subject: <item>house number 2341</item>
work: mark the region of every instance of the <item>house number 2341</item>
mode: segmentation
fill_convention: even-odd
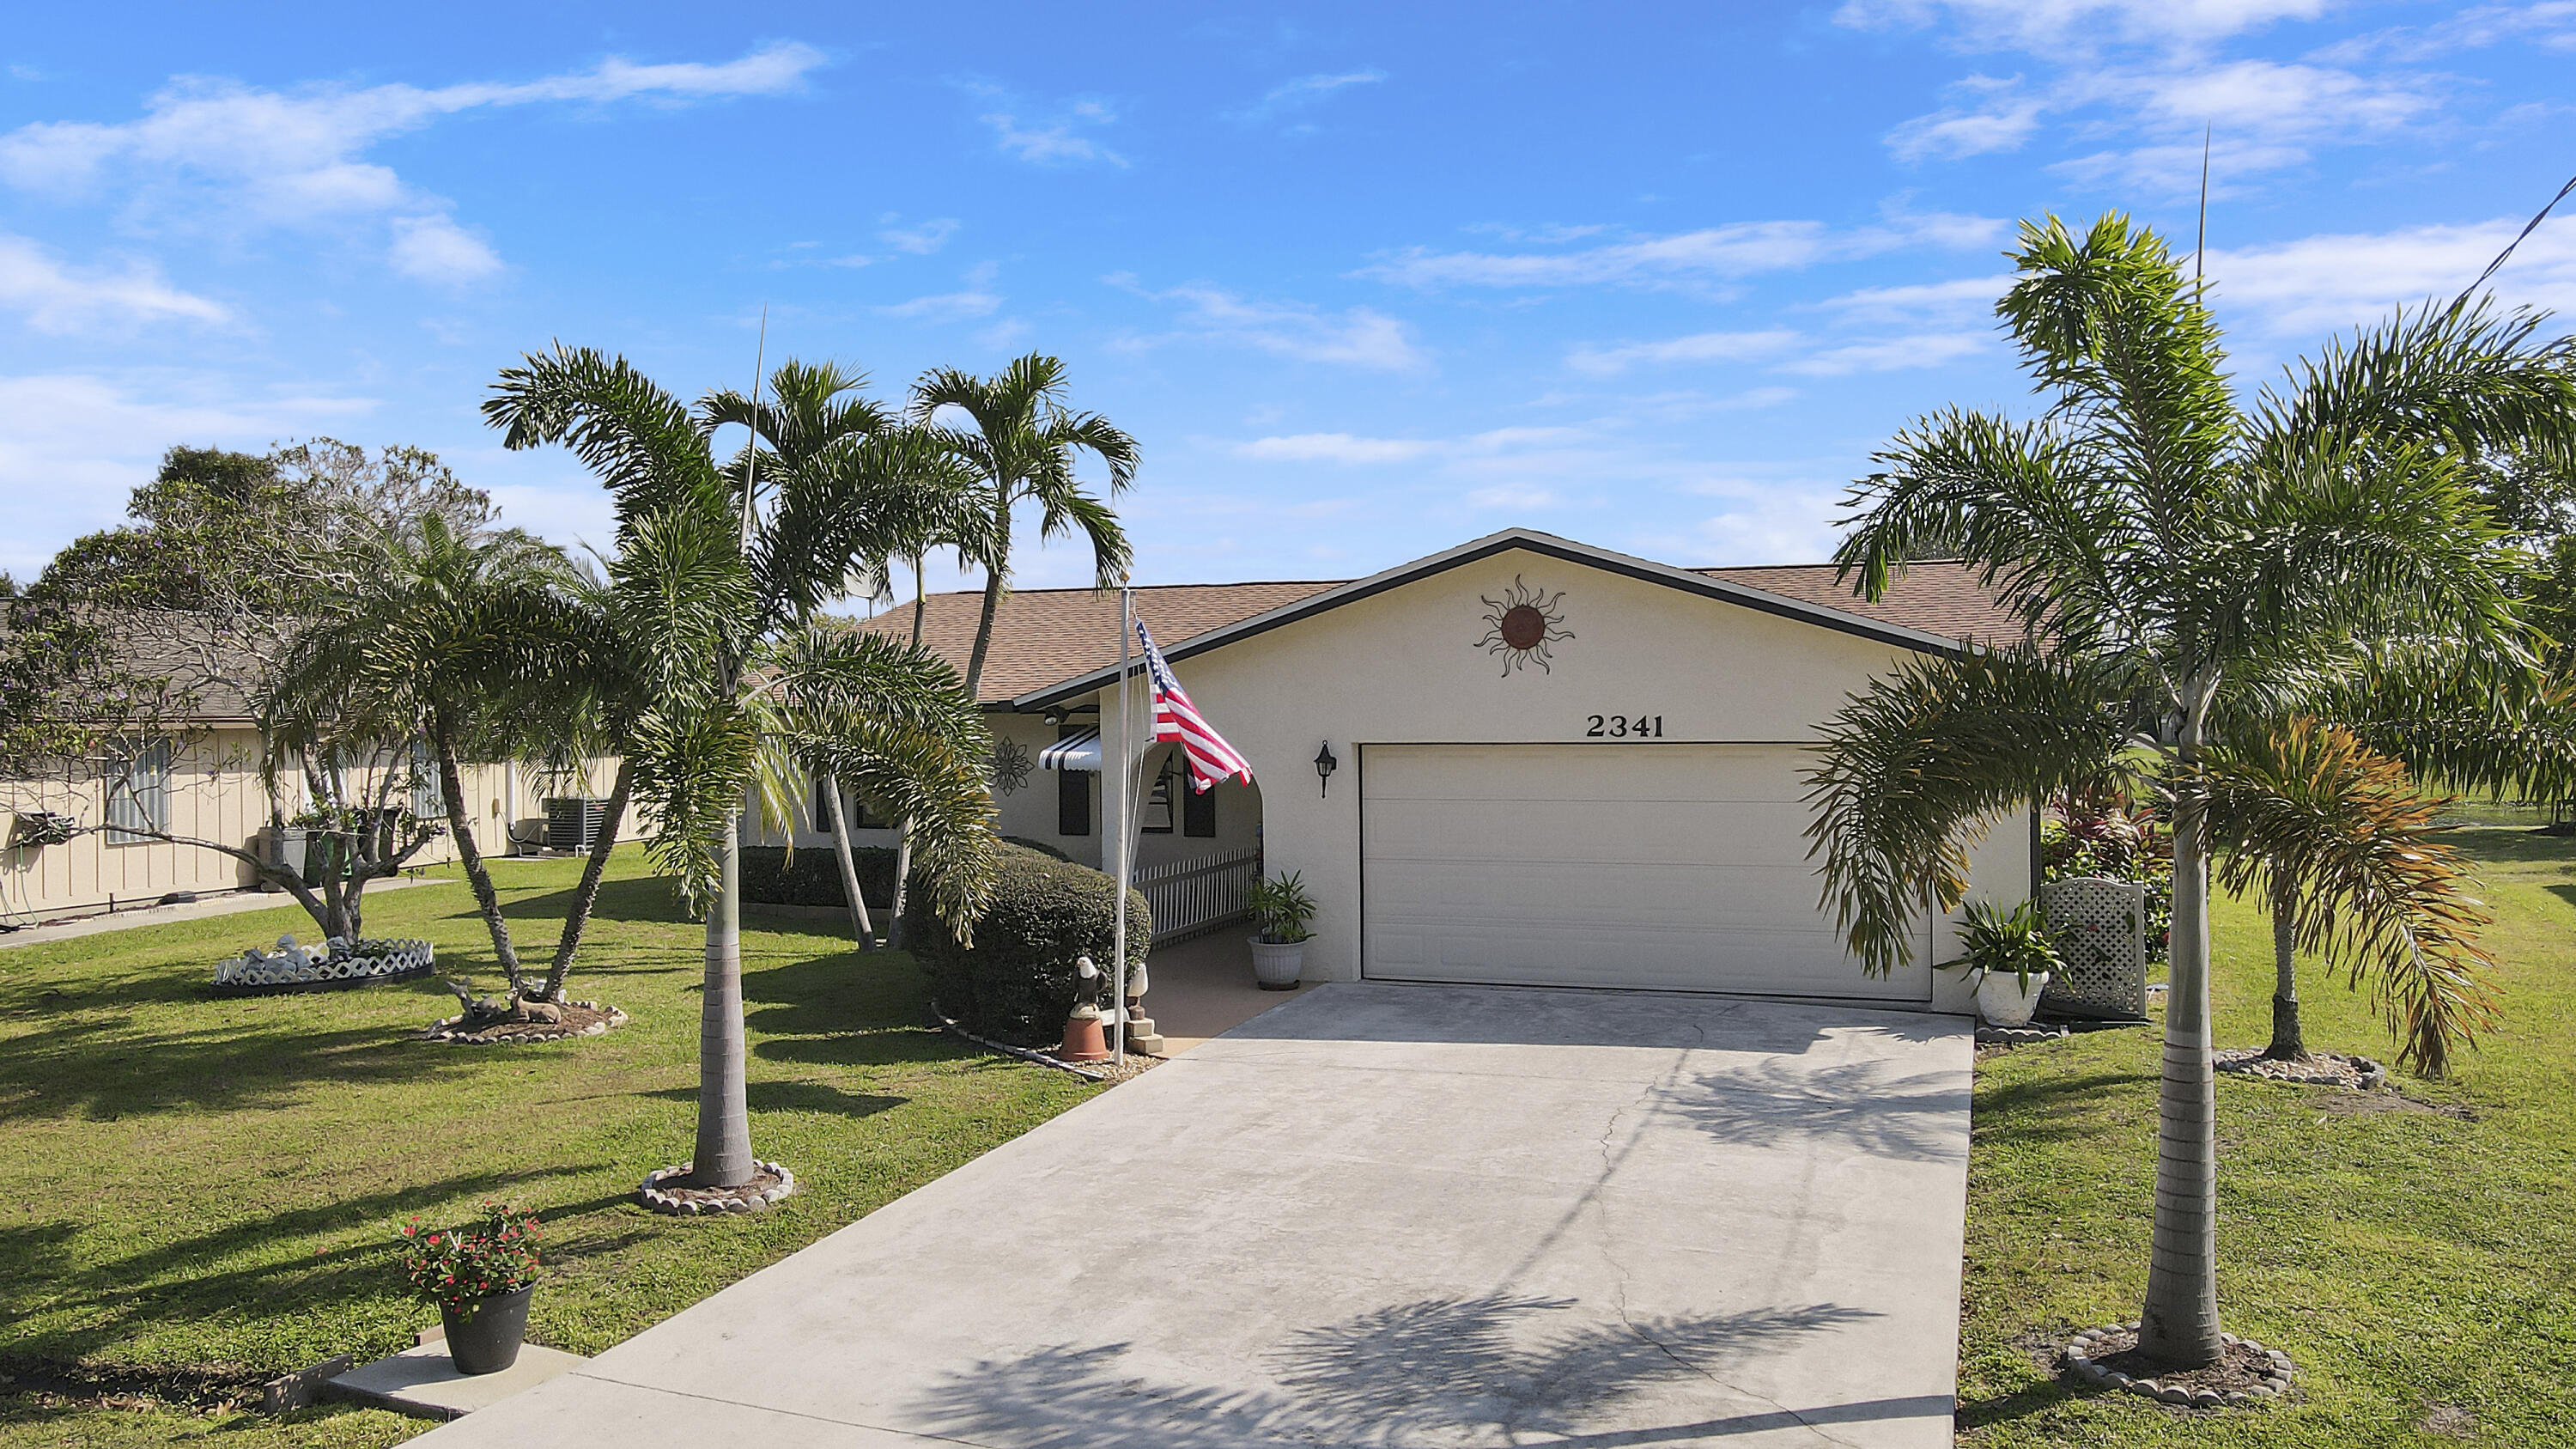
[[[1664,721],[1662,715],[1638,716],[1592,714],[1588,716],[1587,738],[1660,738],[1664,736]]]

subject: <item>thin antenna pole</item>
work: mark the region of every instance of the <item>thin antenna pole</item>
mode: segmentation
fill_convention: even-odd
[[[746,482],[741,511],[741,549],[748,551],[753,521],[753,506],[756,486],[757,448],[759,434],[757,412],[765,371],[766,303],[761,312],[756,352],[754,385],[751,391],[750,443],[746,459]]]
[[[1128,903],[1135,807],[1128,788],[1129,760],[1132,749],[1129,660],[1129,642],[1133,627],[1132,591],[1122,577],[1121,604],[1117,764],[1114,796],[1120,807],[1116,844],[1113,949],[1113,1060],[1116,1067],[1123,1070],[1127,1035],[1127,1008],[1126,1004]]]
[[[2205,255],[2207,227],[2211,147],[2214,126],[2213,122],[2205,124],[2203,166],[2201,171],[2197,234],[2194,257],[2195,277],[2195,302],[2199,303],[2204,299],[2203,260]]]

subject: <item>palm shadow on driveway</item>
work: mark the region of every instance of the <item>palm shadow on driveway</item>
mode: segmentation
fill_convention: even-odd
[[[1489,1293],[1475,1298],[1428,1299],[1372,1311],[1337,1324],[1292,1330],[1267,1358],[1262,1386],[1214,1387],[1161,1382],[1124,1364],[1131,1344],[1063,1345],[959,1372],[918,1405],[927,1429],[971,1441],[1043,1447],[1106,1444],[1366,1446],[1506,1444],[1539,1434],[1551,1445],[1597,1446],[1671,1444],[1827,1422],[1949,1414],[1947,1395],[1806,1408],[1777,1404],[1726,1382],[1730,1369],[1796,1348],[1820,1334],[1879,1315],[1830,1303],[1683,1317],[1585,1320],[1573,1300]],[[1726,1391],[1752,1411],[1720,1418],[1656,1424],[1649,1394],[1681,1386],[1704,1408],[1702,1384]]]

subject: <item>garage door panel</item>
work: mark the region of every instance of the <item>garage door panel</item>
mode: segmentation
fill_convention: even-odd
[[[1806,854],[1805,751],[1786,745],[1371,746],[1363,754],[1364,967],[1367,975],[1389,979],[1640,987],[1906,1001],[1928,1000],[1928,974],[1919,962],[1883,981],[1862,974],[1818,905],[1820,883]]]

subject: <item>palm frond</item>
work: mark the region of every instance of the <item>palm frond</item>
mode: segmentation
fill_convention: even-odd
[[[2401,762],[2373,751],[2351,730],[2300,718],[2253,736],[2226,740],[2211,750],[2205,788],[2213,839],[2226,852],[2218,879],[2233,890],[2259,885],[2275,897],[2296,894],[2298,943],[2343,967],[2354,987],[2366,983],[2401,1047],[2401,1059],[2429,1076],[2444,1075],[2454,1054],[2494,1021],[2493,960],[2475,939],[2492,918],[2466,891],[2468,873],[2455,850],[2432,837],[2434,817],[2446,802],[2421,795]]]
[[[1956,908],[1969,886],[1969,848],[2004,813],[2115,774],[2122,768],[2124,681],[2092,665],[2018,649],[1913,659],[1856,696],[1826,724],[1808,780],[1810,859],[1822,857],[1823,902],[1866,970],[1881,976],[1906,963],[1928,892],[1941,910]]]

